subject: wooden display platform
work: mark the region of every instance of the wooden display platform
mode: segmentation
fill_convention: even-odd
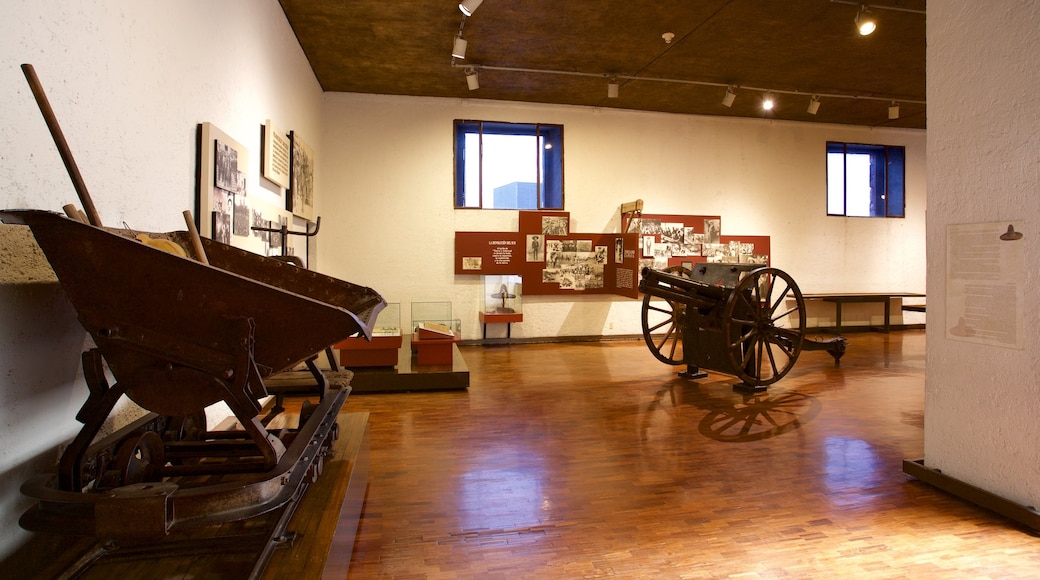
[[[404,341],[398,353],[398,365],[394,368],[353,368],[354,375],[351,381],[352,394],[368,393],[440,390],[453,390],[468,389],[470,380],[469,371],[456,343],[451,344],[452,364],[434,365],[420,365],[417,354],[412,352],[411,335],[404,335]]]
[[[876,329],[885,333],[890,332],[891,300],[897,298],[926,298],[925,294],[905,292],[876,292],[872,293],[807,293],[802,295],[805,301],[816,300],[835,304],[835,331],[838,335],[851,328],[842,326],[842,305],[848,303],[883,303],[884,310],[883,327],[865,326],[865,330]]]
[[[111,580],[117,578],[183,578],[223,580],[242,578],[346,578],[369,477],[369,412],[342,414],[338,416],[339,436],[332,446],[332,455],[326,458],[322,475],[309,487],[292,514],[286,506],[250,520],[202,528],[170,538],[160,545],[110,549],[89,538],[34,533],[29,542],[0,564],[7,578],[48,578],[71,577],[87,580]],[[282,518],[289,518],[284,539],[276,544],[267,565],[262,571],[253,570],[258,555],[269,546],[267,531]],[[70,576],[67,571],[75,569],[81,572]]]

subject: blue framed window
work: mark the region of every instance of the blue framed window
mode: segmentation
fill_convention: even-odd
[[[456,120],[454,130],[455,207],[489,209],[563,209],[563,125]]]
[[[833,216],[862,217],[905,217],[905,148],[900,146],[872,145],[836,142],[827,142],[827,214]]]

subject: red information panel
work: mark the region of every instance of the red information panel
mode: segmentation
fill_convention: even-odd
[[[638,296],[639,234],[570,234],[563,236],[547,235],[540,233],[511,233],[457,232],[455,244],[455,274],[460,275],[501,275],[510,274],[523,276],[524,293],[528,295],[565,294],[616,294],[634,298]]]
[[[662,268],[708,262],[747,263],[769,265],[770,243],[768,236],[721,235],[721,217],[659,214],[642,214],[638,232],[618,234],[584,234],[570,232],[570,218],[567,212],[520,211],[518,232],[493,233],[487,232],[457,232],[455,244],[455,275],[522,275],[524,294],[531,295],[607,294],[638,298],[639,273],[643,266]]]
[[[525,258],[525,235],[513,232],[498,233],[480,232],[456,232],[455,243],[455,274],[496,275],[522,274]]]

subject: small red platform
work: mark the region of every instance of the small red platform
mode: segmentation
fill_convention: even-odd
[[[354,337],[348,338],[333,345],[336,349],[340,350],[340,364],[347,368],[368,367],[392,367],[398,364],[398,352],[403,343],[401,334],[391,336],[374,336],[370,342],[360,337]]]
[[[453,345],[461,340],[456,337],[439,335],[441,336],[434,338],[424,337],[422,332],[412,335],[411,340],[412,348],[416,351],[419,365],[452,365]]]

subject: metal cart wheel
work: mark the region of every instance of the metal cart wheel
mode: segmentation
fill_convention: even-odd
[[[723,313],[724,337],[731,363],[744,383],[750,387],[763,388],[778,381],[790,371],[802,350],[805,332],[805,303],[799,288],[789,274],[774,268],[760,268],[749,273],[735,287],[728,300]]]
[[[685,325],[686,305],[672,300],[659,300],[649,294],[644,294],[641,319],[644,340],[653,355],[659,360],[667,364],[674,365],[684,364],[683,345],[683,329]],[[686,278],[692,278],[692,271],[682,266],[673,266],[661,271]],[[660,334],[663,329],[664,335]]]

